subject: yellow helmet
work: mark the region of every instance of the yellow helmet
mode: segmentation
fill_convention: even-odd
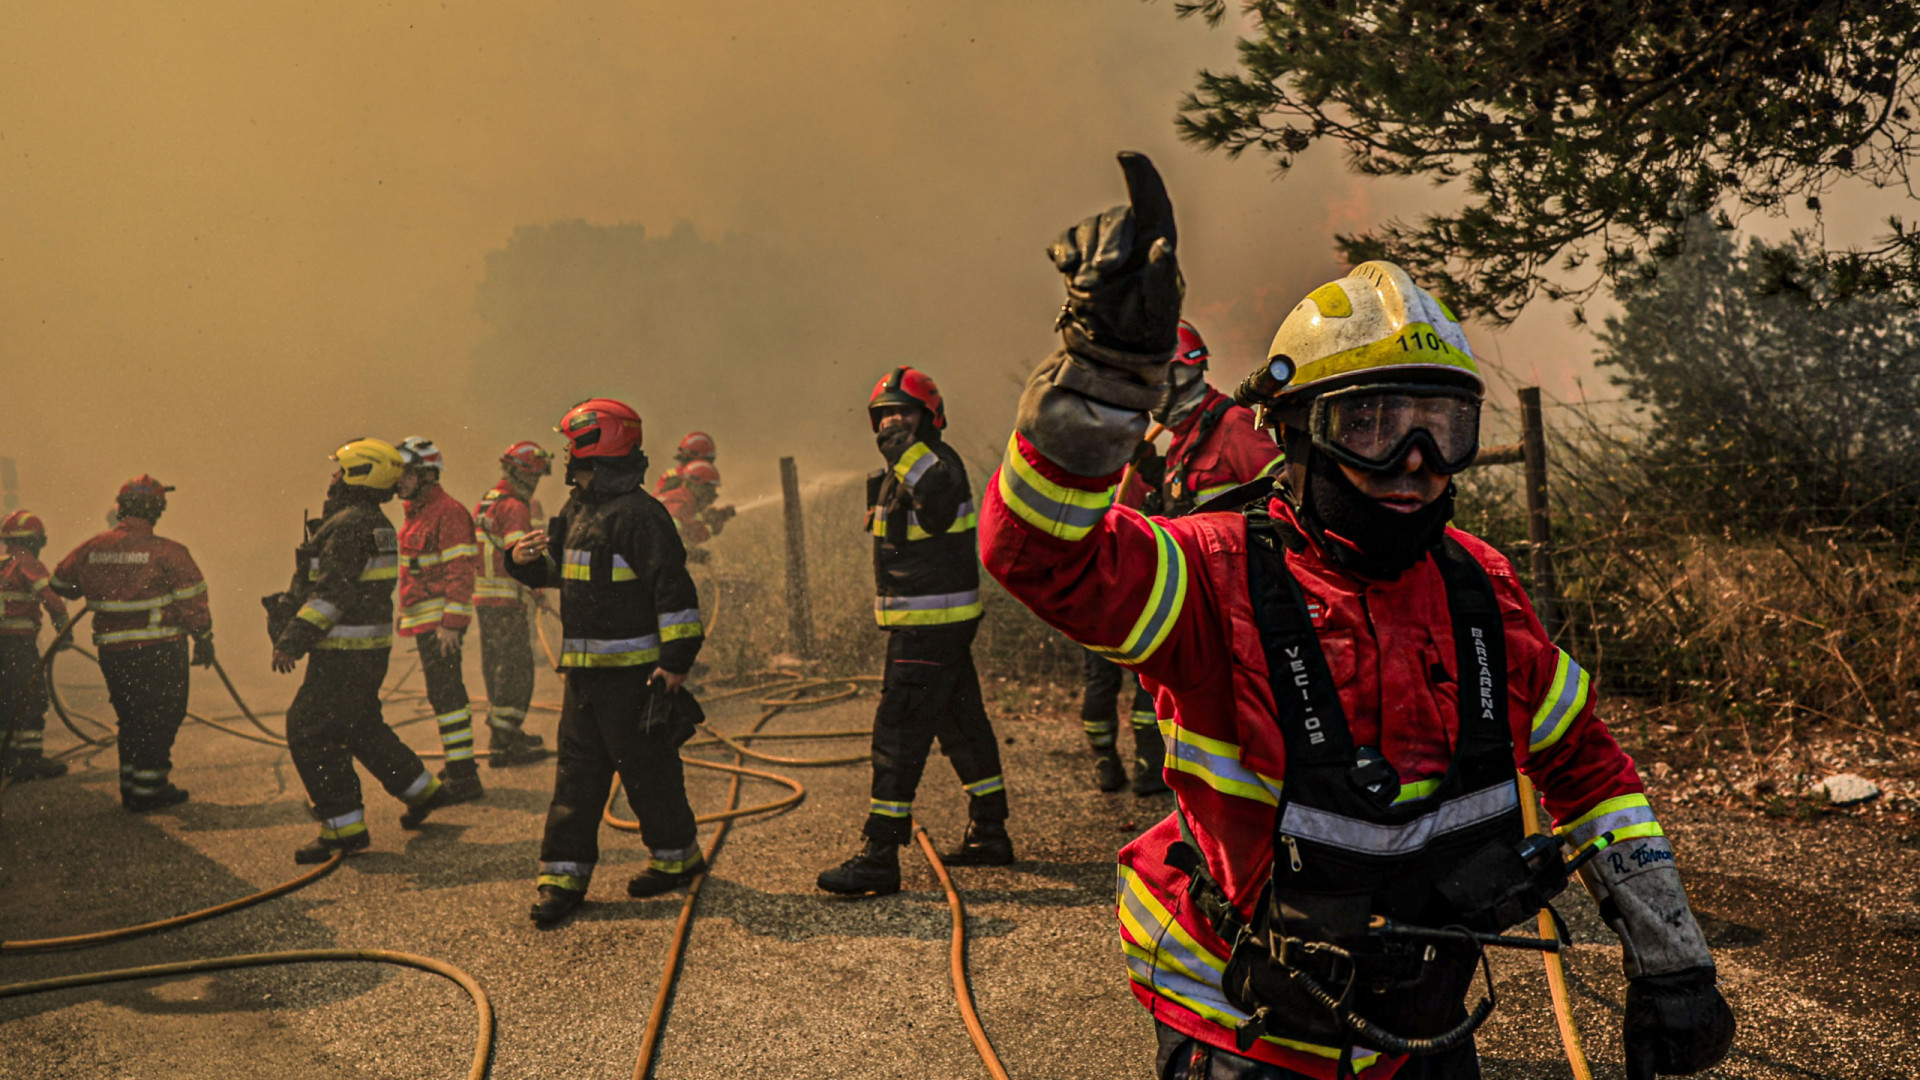
[[[1327,390],[1362,382],[1403,381],[1464,386],[1483,396],[1486,387],[1459,321],[1445,304],[1414,283],[1403,269],[1386,261],[1369,261],[1354,267],[1349,275],[1315,289],[1288,314],[1273,338],[1266,364],[1249,376],[1235,395],[1240,404],[1261,407],[1262,422],[1270,425],[1274,411],[1284,413]]]
[[[341,467],[345,484],[383,491],[393,490],[402,474],[404,464],[401,454],[394,446],[382,440],[371,438],[359,438],[346,443],[330,456]]]

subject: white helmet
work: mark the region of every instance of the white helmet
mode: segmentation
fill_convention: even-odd
[[[408,436],[396,445],[404,464],[408,467],[432,468],[438,470],[443,468],[443,459],[440,451],[432,441],[424,437],[416,436]]]

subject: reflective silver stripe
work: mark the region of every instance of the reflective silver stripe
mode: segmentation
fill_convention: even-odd
[[[699,623],[701,619],[701,612],[696,608],[662,614],[659,617],[658,622],[661,627],[691,623]]]
[[[582,878],[589,878],[593,873],[596,864],[590,863],[555,861],[556,862],[542,862],[539,867],[539,873],[544,874],[559,875]]]
[[[1435,837],[1488,821],[1518,806],[1516,784],[1510,781],[1442,803],[1409,823],[1392,825],[1360,820],[1295,803],[1287,805],[1279,829],[1289,836],[1347,850],[1378,855],[1402,855],[1420,851]]]
[[[979,589],[959,593],[913,596],[876,596],[875,607],[877,611],[919,611],[942,610],[978,604],[980,599]]]
[[[417,779],[398,796],[404,802],[410,802],[428,789],[434,782],[435,778],[432,773],[423,771]]]
[[[171,593],[160,596],[137,600],[104,600],[90,601],[89,605],[95,612],[108,613],[146,611],[165,607],[173,604],[174,598]]]
[[[384,624],[374,625],[336,625],[329,631],[327,638],[375,638],[391,634],[391,627]]]
[[[562,652],[573,653],[606,654],[638,652],[659,648],[661,641],[659,635],[648,635],[632,639],[564,639]]]
[[[339,830],[364,821],[365,817],[364,808],[351,811],[338,817],[321,820],[321,827],[326,830]]]
[[[316,597],[310,597],[305,601],[304,606],[310,608],[330,621],[337,621],[343,612],[341,608],[323,599]]]
[[[928,448],[908,468],[900,479],[908,486],[912,487],[933,467],[939,463],[939,457]]]

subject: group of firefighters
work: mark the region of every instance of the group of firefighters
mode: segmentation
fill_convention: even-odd
[[[1012,864],[1007,787],[970,650],[982,616],[979,569],[1088,652],[1083,717],[1099,789],[1174,794],[1173,812],[1120,851],[1116,907],[1131,988],[1157,1024],[1159,1078],[1463,1080],[1481,1075],[1472,1035],[1489,1007],[1465,1008],[1487,947],[1539,912],[1576,871],[1621,940],[1628,983],[1622,1039],[1629,1078],[1697,1072],[1725,1056],[1735,1028],[1666,839],[1631,761],[1595,714],[1591,676],[1549,640],[1505,557],[1451,525],[1455,475],[1474,462],[1485,381],[1454,313],[1391,263],[1366,262],[1303,298],[1278,328],[1267,357],[1230,397],[1207,383],[1208,348],[1184,318],[1171,200],[1146,158],[1122,154],[1131,202],[1082,220],[1049,249],[1067,284],[1058,347],[1027,381],[1003,463],[976,500],[932,378],[897,366],[874,387],[867,408],[883,465],[867,482],[879,626],[889,634],[873,733],[871,798],[858,852],[818,876],[820,889],[849,896],[895,893],[918,785],[936,738],[966,791],[970,824],[951,864]],[[438,486],[442,456],[428,439],[354,440],[339,449],[325,513],[298,550],[292,587],[269,601],[275,671],[308,670],[286,720],[289,745],[321,828],[302,863],[369,845],[354,759],[403,802],[410,829],[439,807],[482,796],[460,646],[478,608],[492,765],[539,761],[547,748],[522,728],[533,682],[528,617],[542,589],[558,590],[565,689],[533,921],[552,925],[582,903],[595,868],[600,815],[618,773],[652,857],[627,892],[648,897],[685,885],[705,870],[677,753],[701,715],[684,683],[705,638],[689,554],[724,524],[712,440],[695,432],[650,496],[639,414],[622,402],[596,397],[562,417],[569,501],[548,521],[533,498],[550,456],[528,441],[507,449],[500,482],[470,515]],[[183,546],[153,535],[169,489],[143,475],[120,490],[118,524],[45,571],[39,519],[20,511],[5,520],[0,700],[19,714],[5,765],[18,779],[59,775],[39,749],[45,688],[33,680],[39,607],[64,622],[63,598],[85,597],[121,733],[121,797],[135,811],[186,800],[168,778],[169,750],[186,705],[187,664],[215,661],[203,580]],[[384,724],[379,695],[395,633],[415,640],[447,763],[437,776]],[[1521,774],[1537,786],[1556,825],[1549,841],[1524,835]],[[1117,750],[1119,690],[1131,672],[1132,780]],[[397,493],[406,512],[397,532],[379,507]]]

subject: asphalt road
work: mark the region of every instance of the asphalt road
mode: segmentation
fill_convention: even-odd
[[[387,948],[437,957],[470,971],[490,992],[499,1022],[493,1077],[630,1077],[680,900],[627,901],[623,883],[646,859],[637,836],[604,830],[601,872],[581,913],[555,930],[535,930],[525,918],[552,768],[546,764],[484,772],[487,800],[442,812],[419,834],[397,828],[398,805],[367,782],[374,849],[304,891],[186,929],[79,952],[0,956],[0,983],[199,957],[300,948]],[[791,770],[809,789],[797,809],[735,826],[706,889],[655,1072],[659,1077],[985,1077],[956,1011],[946,965],[950,925],[943,894],[915,848],[905,851],[906,890],[894,897],[846,902],[817,892],[813,875],[854,851],[867,796],[864,766]],[[1751,1080],[1879,1080],[1910,1076],[1920,1044],[1920,840],[1843,821],[1787,826],[1752,817],[1662,807],[1743,1027],[1734,1055],[1710,1076]],[[0,1076],[26,1078],[462,1077],[475,1038],[471,1005],[454,985],[428,974],[369,964],[317,964],[102,986],[0,1000]],[[1012,1077],[1150,1077],[1152,1026],[1128,992],[1111,913],[1113,852],[1171,804],[1091,790],[1077,720],[1058,716],[1001,721],[1020,863],[1010,868],[954,871],[970,909],[970,970],[980,1015]],[[11,789],[0,817],[0,936],[17,941],[162,918],[243,895],[295,875],[289,854],[315,831],[284,753],[189,724],[177,745],[175,777],[195,798],[176,810],[136,818],[118,809],[112,751],[81,759],[69,778]],[[1500,1008],[1480,1038],[1487,1077],[1567,1077],[1537,958],[1501,955],[1495,964]],[[1580,943],[1571,956],[1577,1011],[1600,1077],[1618,1077],[1619,950],[1584,898],[1563,905]],[[955,776],[936,758],[915,809],[942,847],[959,839],[965,809]],[[776,719],[776,730],[862,729],[871,719],[872,696]],[[726,782],[697,770],[688,774],[697,809],[719,808]],[[773,753],[857,753],[859,741],[766,743]],[[758,714],[748,701],[713,707],[716,725],[739,731]],[[196,707],[230,712],[197,674]],[[75,690],[77,706],[105,716],[97,691]],[[402,729],[415,747],[431,746],[430,723]],[[419,715],[406,701],[389,709],[395,723]],[[62,680],[89,684],[93,674],[74,664]],[[538,713],[530,727],[551,736],[555,717]],[[750,784],[746,800],[771,798],[778,789]],[[56,723],[49,746],[72,744]]]

